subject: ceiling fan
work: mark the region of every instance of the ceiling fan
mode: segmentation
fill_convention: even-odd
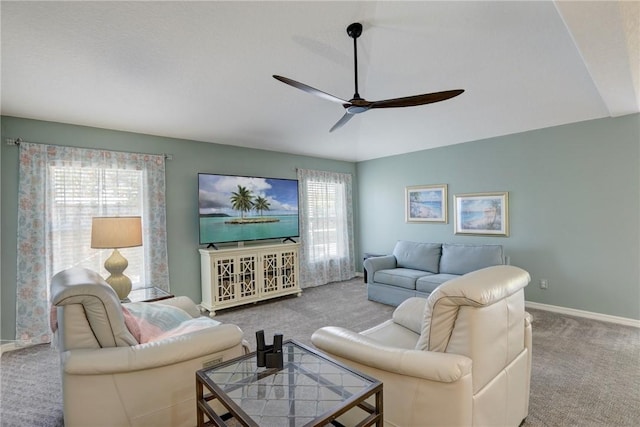
[[[346,124],[355,114],[362,113],[370,109],[381,108],[388,108],[416,106],[443,101],[457,96],[464,92],[464,89],[459,89],[384,100],[376,101],[368,101],[360,97],[358,90],[357,47],[357,39],[362,33],[362,25],[359,23],[352,23],[347,28],[347,34],[353,39],[354,49],[354,62],[355,92],[352,99],[348,101],[283,76],[273,75],[274,78],[282,82],[311,94],[342,105],[346,111],[342,118],[330,129],[330,133]]]

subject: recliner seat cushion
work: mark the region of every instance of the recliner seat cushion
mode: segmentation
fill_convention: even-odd
[[[414,290],[416,289],[416,280],[432,273],[424,271],[405,268],[396,268],[392,269],[380,270],[375,273],[373,282]]]
[[[503,264],[503,250],[501,245],[484,245],[462,244],[445,244],[442,245],[442,256],[440,262],[440,273],[462,275],[488,267]]]
[[[417,270],[421,270],[433,273],[438,273],[441,254],[442,245],[434,243],[422,243],[406,241],[398,241],[394,247],[393,254],[396,259],[397,267]]]
[[[175,306],[162,304],[150,304],[145,302],[123,303],[122,308],[127,327],[131,333],[141,344],[161,340],[174,336],[183,335],[198,330],[214,327],[221,324],[221,323],[208,317],[193,317],[181,308]]]

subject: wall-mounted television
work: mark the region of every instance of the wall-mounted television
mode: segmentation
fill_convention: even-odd
[[[298,195],[298,180],[245,176],[198,173],[199,205],[199,241],[201,245],[234,242],[239,242],[272,239],[290,239],[299,236]]]

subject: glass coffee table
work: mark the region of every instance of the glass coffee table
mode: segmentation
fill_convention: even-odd
[[[255,352],[212,367],[200,370],[196,372],[197,417],[198,426],[211,425],[219,426],[240,425],[244,426],[279,427],[341,425],[332,423],[339,416],[356,407],[363,409],[364,418],[359,422],[358,426],[383,425],[383,385],[380,381],[352,369],[311,348],[292,340],[283,342],[283,369],[257,367]],[[218,401],[224,408],[223,414],[216,413],[211,403]],[[365,401],[368,397],[375,395],[373,406]],[[205,387],[211,394],[204,395]],[[205,417],[209,420],[206,424]]]

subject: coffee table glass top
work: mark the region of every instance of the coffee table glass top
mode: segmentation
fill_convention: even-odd
[[[205,379],[210,380],[247,415],[260,426],[302,426],[329,412],[334,412],[346,406],[348,401],[361,400],[363,395],[380,385],[379,381],[353,371],[336,363],[293,341],[286,341],[283,345],[283,369],[279,370],[257,367],[255,354],[243,358],[205,371]]]

